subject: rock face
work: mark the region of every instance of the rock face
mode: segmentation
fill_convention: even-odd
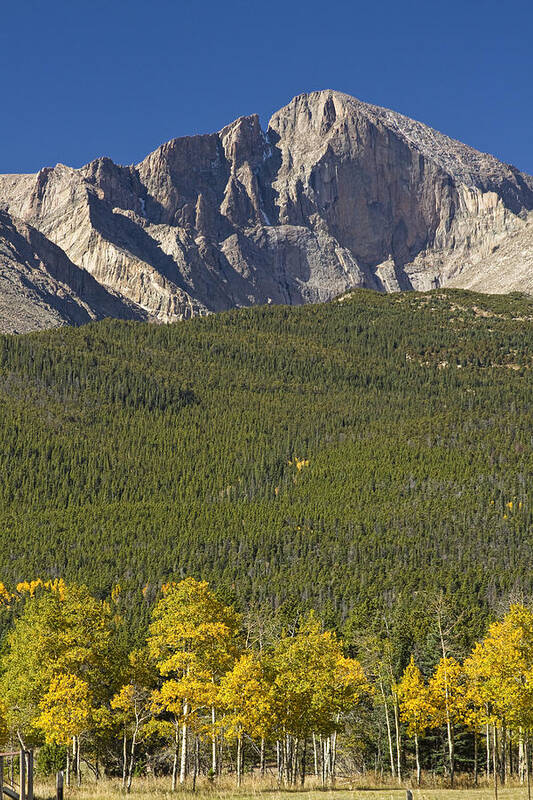
[[[22,221],[0,211],[0,333],[19,333],[68,324],[77,325],[104,317],[109,317],[141,319],[145,318],[138,308],[106,290],[89,273],[73,264],[63,251],[38,231]]]
[[[0,209],[28,223],[62,251],[64,258],[107,290],[107,298],[121,296],[124,313],[164,321],[255,303],[302,303],[326,300],[357,286],[390,291],[431,288],[445,285],[471,286],[483,291],[533,291],[533,178],[397,113],[366,104],[339,92],[323,91],[298,96],[273,116],[265,134],[256,115],[240,118],[215,134],[181,138],[165,143],[138,165],[122,167],[103,157],[76,171],[63,165],[43,169],[36,175],[0,175]]]

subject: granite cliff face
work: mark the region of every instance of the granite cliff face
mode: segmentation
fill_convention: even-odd
[[[122,167],[103,157],[76,171],[63,165],[43,169],[36,175],[0,175],[0,209],[32,226],[57,247],[74,270],[94,279],[116,303],[122,297],[121,313],[165,322],[232,307],[260,303],[301,303],[327,300],[351,288],[361,286],[383,290],[424,289],[446,285],[471,286],[483,291],[533,291],[533,178],[399,114],[367,104],[335,91],[324,91],[298,96],[273,116],[265,133],[256,115],[241,118],[214,134],[175,139],[161,146],[138,165]],[[116,313],[99,305],[92,313]]]
[[[146,317],[138,308],[105,289],[89,273],[73,264],[61,249],[55,245],[36,229],[4,212],[0,212],[0,333],[17,333],[69,324],[76,325],[106,317],[142,319]]]

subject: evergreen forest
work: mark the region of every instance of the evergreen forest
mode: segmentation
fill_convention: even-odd
[[[152,608],[162,584],[189,576],[211,582],[221,598],[241,612],[272,615],[288,626],[311,609],[351,647],[364,629],[393,636],[398,653],[397,670],[405,669],[411,651],[430,664],[439,660],[432,607],[443,599],[458,622],[454,631],[457,657],[463,657],[512,600],[527,601],[533,590],[531,558],[532,510],[533,300],[522,295],[486,296],[455,290],[385,295],[360,289],[335,302],[307,307],[250,307],[166,326],[108,320],[92,324],[0,339],[0,577],[10,592],[21,580],[61,578],[86,585],[94,596],[105,599],[119,583],[130,647],[144,641]],[[2,613],[3,630],[11,624],[12,609]]]

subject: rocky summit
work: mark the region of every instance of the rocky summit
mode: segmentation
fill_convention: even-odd
[[[395,112],[328,90],[299,95],[272,117],[265,133],[257,115],[242,117],[216,133],[175,139],[162,145],[136,166],[120,166],[103,157],[77,170],[60,164],[42,169],[37,175],[0,175],[0,331],[23,331],[111,316],[168,322],[231,307],[270,303],[298,304],[328,300],[354,287],[367,287],[387,292],[453,286],[488,292],[533,291],[533,177]]]

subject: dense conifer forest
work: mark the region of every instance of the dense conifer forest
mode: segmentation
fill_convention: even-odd
[[[462,656],[510,600],[527,598],[533,590],[531,558],[532,512],[533,301],[522,296],[490,297],[459,291],[384,295],[362,290],[327,305],[243,309],[167,326],[111,321],[21,336],[0,336],[0,577],[8,587],[23,579],[59,577],[84,584],[102,599],[119,583],[132,646],[145,637],[150,611],[162,582],[192,576],[214,582],[221,597],[241,611],[264,608],[289,624],[295,616],[312,608],[350,644],[361,630],[387,628],[399,647],[398,670],[404,669],[411,651],[423,654],[434,646],[427,610],[441,591],[460,623],[456,631]]]

